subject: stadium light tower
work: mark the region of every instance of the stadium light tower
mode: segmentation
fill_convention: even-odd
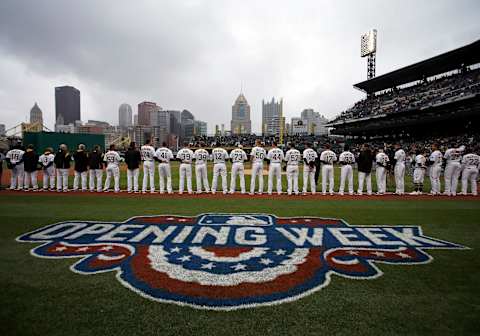
[[[376,55],[377,33],[377,29],[373,29],[368,32],[362,35],[361,36],[361,57],[367,57],[367,79],[371,79],[375,77],[376,61]]]

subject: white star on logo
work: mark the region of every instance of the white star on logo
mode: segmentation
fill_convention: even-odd
[[[111,246],[107,246],[103,247],[99,250],[104,251],[108,251],[113,249],[115,247]]]
[[[191,257],[192,256],[188,256],[187,255],[183,256],[177,259],[183,262],[190,261]]]
[[[401,253],[397,253],[396,255],[404,259],[407,258],[413,258],[408,254],[407,254],[400,252]]]
[[[172,253],[177,253],[181,251],[182,250],[178,247],[174,247],[176,248],[171,248],[170,251]]]
[[[230,267],[234,269],[237,271],[241,270],[245,270],[246,269],[246,265],[242,264],[238,263],[240,264],[237,264]]]
[[[299,221],[295,220],[291,220],[291,223],[297,223]]]
[[[376,251],[374,252],[370,253],[377,256],[378,257],[382,257],[386,255],[382,252]]]
[[[188,220],[184,219],[179,219],[179,222],[185,222]]]
[[[215,267],[215,264],[212,262],[202,265],[201,266],[202,269],[208,269],[210,270]]]
[[[279,255],[285,255],[286,251],[282,249],[279,249],[273,252],[278,256]]]
[[[267,258],[263,258],[258,262],[260,263],[267,266],[272,263],[273,263],[273,261]]]
[[[311,220],[310,219],[306,219],[303,221],[307,222],[311,222]]]
[[[60,247],[58,247],[54,250],[57,251],[63,251],[67,249],[66,247],[62,246]]]
[[[357,251],[351,250],[350,249],[347,253],[351,255],[357,255],[360,253]]]
[[[75,251],[80,252],[82,252],[90,250],[89,249],[89,247],[87,246],[79,248]]]
[[[169,217],[165,219],[172,221],[170,220],[174,220],[174,218],[173,217]]]

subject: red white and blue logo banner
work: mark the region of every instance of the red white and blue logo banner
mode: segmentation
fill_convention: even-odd
[[[74,258],[79,259],[70,267],[74,273],[91,274],[114,271],[121,284],[142,296],[156,301],[214,310],[230,310],[283,303],[296,300],[321,289],[329,284],[332,274],[352,279],[375,279],[383,274],[378,265],[382,263],[408,265],[428,263],[434,259],[425,251],[431,249],[466,249],[464,246],[426,236],[420,226],[350,226],[344,220],[311,217],[281,218],[266,214],[205,214],[195,217],[167,216],[145,216],[135,217],[121,223],[115,222],[70,221],[53,224],[23,235],[16,239],[21,242],[43,243],[30,251],[32,255],[43,258]]]

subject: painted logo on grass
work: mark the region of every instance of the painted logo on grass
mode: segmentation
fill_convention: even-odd
[[[206,214],[196,217],[164,216],[144,216],[131,218],[124,223],[71,221],[54,224],[16,238],[21,242],[42,242],[43,244],[31,250],[32,255],[44,258],[79,258],[71,267],[72,272],[87,274],[115,271],[121,284],[144,297],[154,300],[207,309],[228,310],[275,304],[296,300],[328,285],[332,274],[354,279],[373,279],[383,274],[376,264],[383,263],[404,265],[426,263],[434,259],[424,251],[430,249],[461,249],[465,247],[423,235],[420,226],[351,226],[342,220],[309,217],[295,218],[282,218],[264,214]]]

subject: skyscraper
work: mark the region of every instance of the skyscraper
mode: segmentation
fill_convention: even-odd
[[[132,107],[128,104],[125,103],[120,105],[119,110],[119,126],[124,127],[128,127],[132,126]]]
[[[42,111],[39,107],[36,102],[35,102],[34,106],[31,108],[30,113],[30,123],[37,123],[43,124],[43,118]]]
[[[158,107],[156,103],[152,102],[145,101],[143,102],[138,104],[138,125],[145,126],[151,126],[150,117],[151,112],[156,111],[157,111],[159,107]]]
[[[283,116],[283,98],[279,101],[275,101],[275,98],[272,98],[271,102],[266,102],[262,99],[262,135],[269,135],[280,136],[281,132],[285,132],[285,119]]]
[[[63,86],[61,87],[55,87],[55,96],[56,118],[56,124],[63,125],[70,124],[74,124],[76,120],[81,120],[80,101],[80,91],[72,86]]]
[[[233,104],[232,109],[231,130],[232,134],[251,134],[250,106],[242,92],[240,94],[235,101],[234,106]]]
[[[184,140],[188,140],[195,135],[195,130],[194,126],[195,119],[193,115],[190,111],[184,109],[181,113],[181,118],[182,138]]]

